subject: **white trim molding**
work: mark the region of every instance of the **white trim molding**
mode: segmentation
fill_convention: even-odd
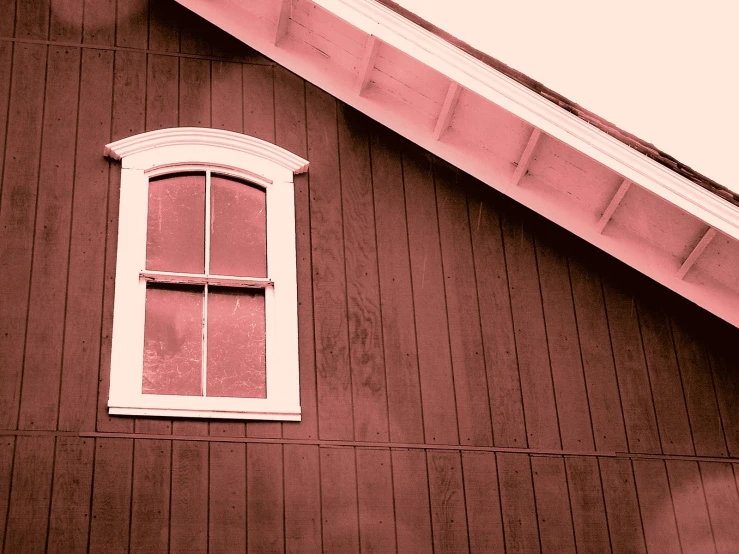
[[[180,128],[148,132],[112,143],[105,147],[105,155],[122,161],[118,243],[111,359],[110,388],[108,405],[110,414],[186,417],[299,421],[301,416],[299,386],[294,191],[293,174],[307,170],[308,162],[281,148],[261,140],[227,131],[195,128]],[[208,285],[264,289],[265,309],[266,398],[208,397],[204,390],[201,396],[145,394],[142,390],[145,312],[147,284],[150,280],[165,283],[194,283],[203,285],[206,302]],[[206,261],[208,248],[210,174],[237,178],[263,189],[266,195],[267,277],[209,275],[207,260],[202,274],[149,271],[146,265],[148,202],[149,181],[154,177],[193,171],[203,173],[205,180],[205,241]],[[203,331],[204,357],[207,334]]]

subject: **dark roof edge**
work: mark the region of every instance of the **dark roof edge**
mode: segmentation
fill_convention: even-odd
[[[422,18],[391,0],[373,0],[386,7],[444,40],[562,108],[646,156],[734,205],[739,206],[739,194],[694,170],[653,145],[620,128],[590,111],[564,97],[535,80],[512,68],[489,55],[475,48]]]

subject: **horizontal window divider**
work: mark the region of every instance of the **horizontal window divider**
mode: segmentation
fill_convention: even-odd
[[[226,276],[224,275],[211,275],[182,273],[158,271],[140,271],[140,278],[150,282],[160,283],[201,285],[220,286],[229,287],[262,289],[273,286],[274,282],[267,278]]]

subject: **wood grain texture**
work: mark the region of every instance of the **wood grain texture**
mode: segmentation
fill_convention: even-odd
[[[701,477],[697,462],[667,460],[666,466],[680,541],[684,552],[715,552],[713,533],[709,519]]]
[[[16,0],[0,0],[0,8],[6,16],[0,22],[0,37],[12,37],[14,34],[15,21],[16,5]]]
[[[736,361],[736,357],[730,352],[729,345],[736,344],[737,330],[733,328],[729,330],[724,329],[711,339],[712,347],[710,354],[711,366],[717,400],[729,456],[739,456],[739,366]]]
[[[357,488],[360,546],[361,552],[395,552],[396,548],[395,533],[395,520],[391,463],[389,450],[369,449],[358,448],[356,452],[357,474]]]
[[[645,553],[646,549],[644,534],[631,461],[622,459],[600,458],[599,463],[605,504],[613,554],[632,552]]]
[[[7,518],[9,508],[14,456],[16,438],[11,436],[5,436],[0,441],[0,552],[3,552]]]
[[[171,441],[142,439],[135,442],[133,460],[133,477],[131,497],[130,553],[145,553],[167,551],[169,539],[171,465]]]
[[[210,127],[211,119],[211,64],[209,60],[181,58],[179,69],[179,126]]]
[[[564,457],[567,475],[567,479],[577,552],[609,552],[611,549],[598,461],[596,458],[580,456],[574,457]]]
[[[561,457],[552,457],[532,456],[531,463],[539,530],[542,552],[575,552],[575,541],[564,461]]]
[[[273,74],[274,68],[268,65],[260,65],[242,64],[243,99],[243,132],[248,135],[256,137],[269,142],[275,142],[276,109],[283,109],[283,103],[277,104]]]
[[[36,2],[17,2],[15,16],[15,35],[17,38],[40,39],[48,39],[49,23],[50,0],[40,0]]]
[[[208,505],[209,483],[209,445],[205,442],[173,441],[172,450],[171,502],[169,547],[172,552],[186,551],[193,553],[206,553],[208,549]]]
[[[434,168],[434,174],[446,304],[460,440],[461,444],[492,445],[493,441],[487,378],[481,331],[466,194],[457,181],[456,170],[438,162]]]
[[[736,552],[739,547],[739,526],[737,526],[736,516],[739,512],[739,497],[737,491],[737,483],[730,464],[720,463],[703,463],[699,464],[707,506],[714,538],[717,554],[727,554],[731,552]]]
[[[72,43],[78,43],[82,42],[83,15],[84,6],[84,2],[70,2],[66,0],[51,0],[50,9],[50,19],[49,40]]]
[[[223,443],[210,443],[209,460],[209,497],[208,520],[208,552],[226,553],[238,551],[245,552],[247,539],[246,518],[247,509],[246,504],[247,491],[246,486],[246,449],[245,444]]]
[[[496,453],[504,533],[507,553],[523,553],[540,551],[541,545],[539,537],[536,509],[529,456],[525,454]]]
[[[115,42],[116,26],[116,4],[115,0],[89,0],[84,2],[83,21],[83,43],[104,46],[113,46]]]
[[[633,460],[634,475],[648,552],[680,552],[681,548],[677,530],[673,505],[664,462],[660,460]]]
[[[320,448],[321,501],[322,521],[323,552],[340,554],[355,552],[359,552],[359,538],[357,492],[355,457],[354,449],[348,448]]]
[[[496,460],[494,453],[462,452],[462,461],[466,509],[470,548],[470,552],[505,552]]]
[[[116,4],[116,45],[126,47],[142,49],[146,49],[148,45],[148,0],[118,0]]]
[[[405,450],[397,449],[391,451],[391,455],[393,475],[393,496],[395,508],[395,522],[397,542],[397,549],[399,553],[419,554],[432,551],[432,532],[430,514],[429,488],[427,471],[426,454],[420,450]]]
[[[369,144],[366,129],[368,120],[353,109],[341,103],[338,108],[338,135],[340,162],[341,200],[343,227],[349,345],[349,361],[352,378],[352,396],[355,440],[385,441],[389,439],[387,397],[383,348],[383,337],[380,301],[377,253]]]
[[[469,551],[464,490],[460,454],[456,452],[438,451],[427,451],[427,459],[432,528],[435,551],[454,553]]]
[[[252,443],[247,446],[247,522],[248,552],[261,553],[280,553],[284,551],[284,519],[283,474],[282,445]]]
[[[319,450],[318,446],[294,445],[284,445],[284,487],[285,519],[285,552],[290,553],[322,553],[321,520],[321,501],[319,459]]]

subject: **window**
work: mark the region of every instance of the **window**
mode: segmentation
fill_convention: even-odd
[[[300,420],[298,375],[297,308],[293,174],[306,170],[308,162],[272,144],[232,132],[194,128],[178,128],[148,132],[107,145],[105,155],[122,160],[121,185],[109,403],[110,414],[281,420]]]

